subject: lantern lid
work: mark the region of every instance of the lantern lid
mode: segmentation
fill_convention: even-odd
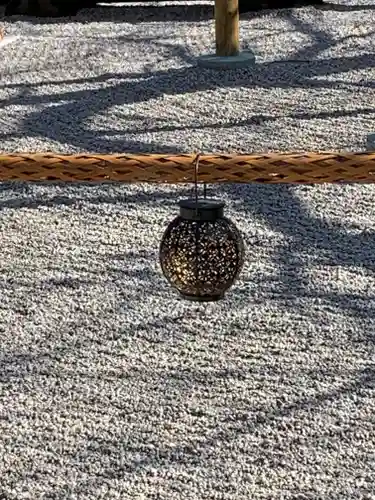
[[[223,218],[225,203],[221,201],[212,199],[198,199],[198,202],[193,198],[189,199],[184,199],[179,202],[180,210],[180,215],[183,219],[197,221],[210,221],[212,222],[219,218]]]

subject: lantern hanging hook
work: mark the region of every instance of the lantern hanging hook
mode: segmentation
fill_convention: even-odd
[[[195,158],[194,163],[195,168],[194,169],[194,189],[195,197],[196,211],[198,208],[198,180],[199,168],[199,164],[201,153],[198,153]],[[203,184],[203,194],[205,200],[207,197],[207,185],[205,181]]]

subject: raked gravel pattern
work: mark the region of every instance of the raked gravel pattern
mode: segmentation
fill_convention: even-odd
[[[164,281],[157,263],[158,244],[166,223],[175,215],[177,198],[188,195],[190,187],[143,185],[0,185],[0,498],[6,500],[116,500],[261,500],[374,500],[375,496],[375,190],[374,186],[209,186],[209,193],[227,200],[227,213],[242,230],[248,252],[241,278],[223,302],[207,305],[182,302]],[[375,130],[375,6],[343,3],[333,11],[310,9],[242,17],[241,32],[242,46],[254,49],[258,65],[248,70],[222,73],[194,68],[196,56],[213,51],[212,6],[85,11],[67,22],[48,22],[16,18],[3,24],[19,40],[0,49],[0,142],[2,151],[127,151],[158,152],[364,149],[366,134]]]

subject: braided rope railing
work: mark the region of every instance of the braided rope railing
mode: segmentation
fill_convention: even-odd
[[[63,155],[51,153],[20,154],[0,154],[0,181],[48,181],[79,182],[103,182],[110,181],[130,183],[139,182],[185,183],[194,181],[194,162],[197,156],[193,154],[179,155],[156,154],[150,155],[119,154],[107,155],[93,154]],[[199,181],[209,183],[229,182],[238,183],[341,183],[375,183],[375,153],[269,153],[271,154],[213,155],[199,155]]]

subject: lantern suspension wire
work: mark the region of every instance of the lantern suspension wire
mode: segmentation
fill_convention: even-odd
[[[195,163],[194,176],[194,191],[195,197],[196,213],[198,210],[198,175],[199,167],[200,153],[198,153],[195,159],[194,165]]]
[[[197,284],[197,293],[200,294],[201,292],[199,284],[199,239],[200,241],[199,226],[197,222],[195,225],[195,263],[194,272],[195,280]],[[195,204],[195,214],[198,219],[198,181],[199,165],[200,153],[198,153],[195,160],[194,177]]]
[[[201,153],[198,153],[194,161],[195,168],[194,171],[194,195],[196,207],[198,206],[198,180],[199,168],[199,164]],[[203,198],[207,200],[207,184],[205,181],[203,184]]]

